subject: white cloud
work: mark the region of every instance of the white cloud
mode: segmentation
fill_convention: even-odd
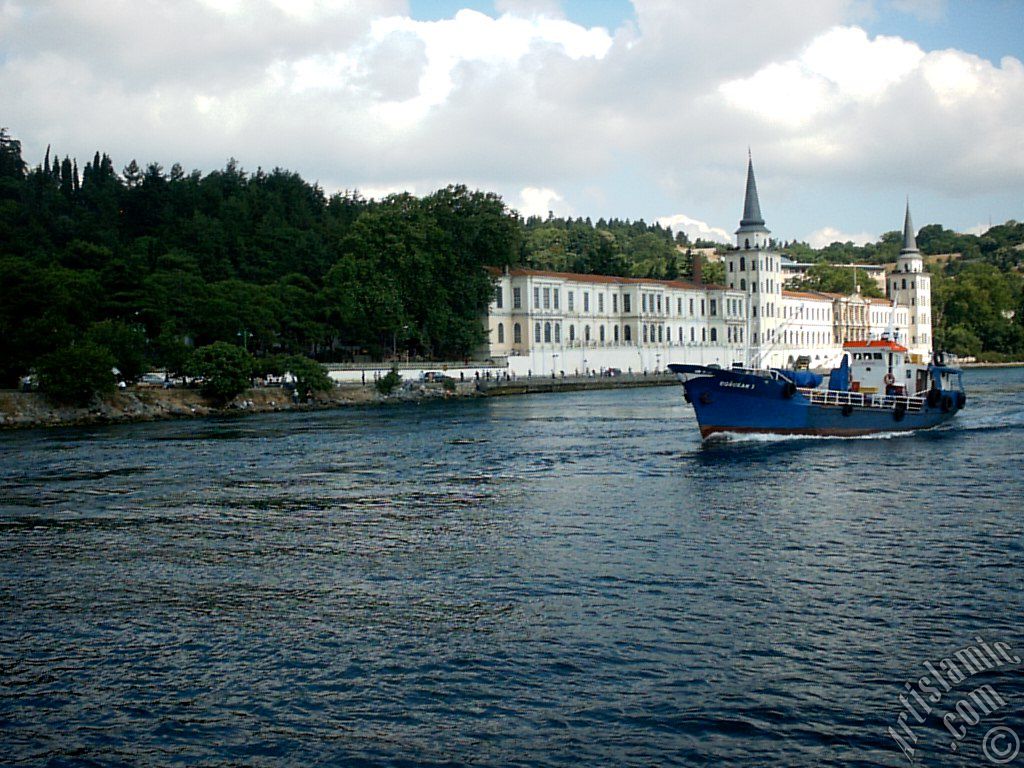
[[[520,190],[518,203],[512,206],[524,217],[537,216],[546,218],[549,212],[562,216],[570,215],[571,211],[567,209],[563,196],[552,189],[546,188],[527,187]]]
[[[248,168],[282,166],[342,188],[395,191],[403,185],[430,191],[456,181],[503,193],[526,212],[648,219],[657,211],[699,211],[703,221],[680,214],[675,224],[691,235],[731,242],[729,231],[708,223],[739,219],[746,146],[752,145],[768,224],[781,238],[813,228],[804,221],[782,222],[783,212],[859,231],[876,225],[857,216],[867,198],[907,191],[931,200],[989,195],[982,203],[957,205],[963,227],[988,215],[1017,218],[1024,167],[1024,65],[1012,57],[995,64],[961,50],[927,51],[899,37],[872,37],[850,22],[863,0],[715,0],[634,0],[635,19],[613,32],[572,22],[554,0],[499,0],[497,17],[466,10],[438,22],[412,20],[406,0],[302,0],[199,0],[182,4],[157,0],[0,0],[0,82],[18,85],[0,92],[0,111],[31,165],[40,162],[47,143],[84,161],[97,149],[112,153],[119,168],[133,158],[208,170],[235,156]]]
[[[864,232],[856,234],[845,233],[833,227],[827,226],[814,231],[803,239],[813,248],[822,248],[835,242],[842,243],[852,242],[856,245],[863,245],[867,243],[877,241],[879,236]]]
[[[820,116],[828,119],[842,103],[876,99],[913,72],[925,55],[917,45],[896,38],[880,36],[871,41],[864,30],[854,27],[835,27],[814,39],[797,59],[784,62],[773,62],[749,77],[729,81],[720,86],[719,91],[729,103],[736,107],[792,128],[801,126]]]
[[[684,214],[676,214],[661,217],[656,220],[661,226],[671,228],[673,232],[684,232],[690,240],[694,241],[698,238],[729,244],[733,242],[733,238],[728,231],[711,225],[706,222],[692,218]]]
[[[528,20],[507,14],[495,19],[476,11],[463,9],[453,19],[425,22],[399,16],[379,19],[372,23],[371,36],[377,43],[396,33],[407,33],[421,40],[426,49],[427,67],[420,80],[420,98],[425,105],[432,106],[443,103],[455,86],[454,71],[463,62],[479,62],[497,67],[513,65],[525,56],[537,45],[553,45],[571,59],[605,57],[613,41],[603,28],[588,29],[569,21],[539,16]]]
[[[970,227],[960,229],[960,234],[967,234],[981,236],[991,228],[991,225],[987,223],[980,223]]]

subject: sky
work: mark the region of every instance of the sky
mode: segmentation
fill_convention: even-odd
[[[85,162],[97,151],[109,153],[119,169],[134,160],[210,172],[235,157],[244,170],[286,168],[332,192],[357,189],[368,198],[405,190],[421,196],[453,183],[497,193],[520,214],[656,220],[693,236],[730,242],[741,215],[748,151],[753,159],[763,215],[774,237],[822,246],[835,240],[865,243],[901,226],[908,198],[915,222],[976,233],[1009,219],[1024,221],[1024,0],[530,0],[0,0],[0,124],[22,143],[26,163],[40,164],[47,147]]]

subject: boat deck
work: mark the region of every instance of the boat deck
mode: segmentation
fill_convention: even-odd
[[[920,396],[867,394],[860,392],[829,390],[822,390],[814,388],[798,388],[798,392],[804,395],[813,405],[840,407],[848,405],[859,408],[874,408],[886,410],[893,410],[901,406],[908,412],[920,412],[925,404],[925,398]]]

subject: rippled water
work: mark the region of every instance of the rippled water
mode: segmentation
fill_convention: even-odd
[[[1024,651],[1021,509],[1024,492],[1024,370],[968,372],[969,406],[951,427],[924,434],[868,439],[751,439],[704,445],[678,387],[526,397],[0,435],[0,763],[64,765],[802,765],[910,765],[886,729],[895,726],[905,682],[978,637]],[[1019,669],[988,672],[951,691],[924,724],[913,723],[919,765],[986,765],[979,742],[998,723],[1024,734],[1024,682]],[[989,683],[1009,702],[955,743],[937,715],[980,681]]]

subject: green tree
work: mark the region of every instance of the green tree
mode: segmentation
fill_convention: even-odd
[[[115,362],[113,354],[105,348],[88,342],[82,342],[58,350],[40,358],[37,365],[40,388],[52,401],[82,406],[86,405],[97,395],[109,394],[115,390],[115,378],[112,372]]]
[[[724,262],[709,262],[705,264],[703,268],[702,279],[705,284],[716,285],[724,285],[726,280],[725,267]]]
[[[223,342],[216,342],[210,345],[196,349],[191,358],[187,368],[189,375],[203,378],[201,389],[204,395],[219,403],[226,403],[249,388],[253,367],[253,358],[242,348]]]
[[[113,355],[115,365],[121,378],[128,382],[136,382],[145,371],[146,365],[146,338],[141,328],[116,320],[104,320],[89,327],[85,334],[85,340],[97,346],[105,348]]]
[[[961,325],[956,325],[944,331],[937,339],[937,348],[949,351],[961,356],[978,356],[982,351],[982,341],[967,328]]]
[[[394,366],[386,375],[377,380],[376,387],[381,394],[390,395],[401,383],[402,379],[397,369]]]
[[[807,290],[848,295],[854,293],[856,287],[864,296],[881,298],[883,295],[876,282],[867,276],[863,271],[848,267],[819,262],[808,269],[804,278],[793,285],[798,290]]]
[[[295,387],[300,399],[305,400],[312,392],[329,391],[333,388],[334,384],[325,367],[313,360],[304,356],[298,355],[288,358],[287,363],[288,370],[296,378]]]

